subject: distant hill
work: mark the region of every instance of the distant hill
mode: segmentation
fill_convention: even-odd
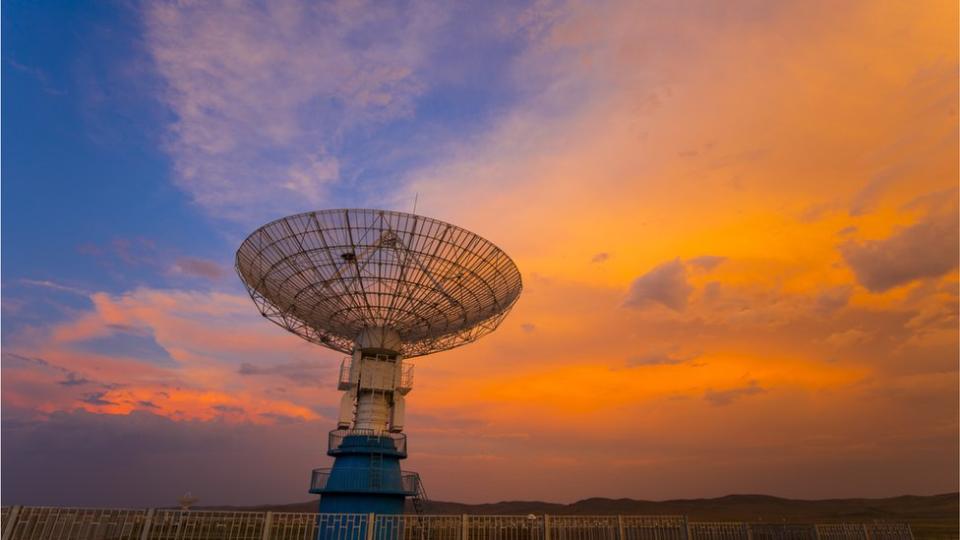
[[[890,521],[895,522],[908,522],[912,525],[916,538],[960,538],[960,493],[947,493],[933,496],[905,496],[877,499],[842,499],[804,500],[788,499],[764,495],[732,495],[709,499],[689,499],[658,501],[623,499],[589,498],[570,504],[561,504],[532,501],[508,501],[476,505],[439,501],[426,501],[425,514],[517,515],[522,514],[585,515],[638,514],[685,515],[692,521],[800,522],[805,523]],[[316,512],[317,500],[298,503],[238,508],[233,506],[228,509],[297,512]]]

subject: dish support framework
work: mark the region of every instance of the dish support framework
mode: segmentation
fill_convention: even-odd
[[[370,328],[362,331],[356,340],[353,355],[341,364],[338,389],[344,392],[341,400],[337,429],[330,433],[327,453],[336,459],[331,469],[314,469],[309,492],[321,495],[319,513],[371,513],[389,515],[404,513],[406,497],[413,497],[415,505],[423,492],[417,473],[401,471],[400,460],[407,458],[406,436],[403,432],[405,412],[404,396],[412,389],[412,366],[403,362],[400,336],[392,330],[381,328]]]

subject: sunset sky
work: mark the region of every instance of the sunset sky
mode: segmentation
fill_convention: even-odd
[[[308,500],[309,469],[332,463],[324,453],[339,403],[334,374],[342,355],[310,344],[261,318],[233,269],[233,254],[246,235],[268,220],[307,210],[357,206],[412,211],[461,225],[496,243],[515,260],[524,278],[524,293],[500,329],[472,345],[416,359],[415,384],[407,399],[410,470],[420,471],[431,499],[470,502],[531,499],[565,502],[591,497],[666,499],[756,493],[805,498],[941,493],[960,489],[958,410],[958,10],[956,2],[763,1],[415,2],[3,2],[2,10],[2,504],[168,506],[189,490],[204,504],[284,503]]]

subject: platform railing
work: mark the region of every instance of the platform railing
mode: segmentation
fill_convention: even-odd
[[[402,394],[406,394],[412,389],[414,370],[414,365],[410,363],[401,360],[400,368],[393,382],[393,387]],[[338,390],[347,390],[353,388],[355,385],[351,378],[351,368],[353,360],[351,356],[347,356],[342,359],[339,369],[338,380]],[[376,357],[372,357],[373,360],[380,360]]]
[[[335,483],[331,485],[331,480],[334,476],[334,468],[319,468],[312,471],[310,493],[320,493],[332,489],[348,491],[392,492],[413,495],[418,492],[420,480],[418,473],[407,471],[389,471],[381,470],[377,476],[369,474],[371,469],[359,468],[349,468],[337,469],[337,477]]]
[[[394,433],[369,429],[337,429],[329,432],[328,439],[328,451],[334,453],[340,450],[345,439],[349,437],[364,437],[368,438],[370,443],[376,445],[383,445],[386,440],[393,446],[387,450],[396,452],[405,458],[407,454],[407,438],[405,434],[401,433]]]
[[[12,506],[0,511],[2,540],[317,540],[512,540],[754,540],[758,539],[801,540],[914,540],[910,526],[904,523],[869,523],[785,524],[723,522],[688,522],[684,516],[557,516],[548,515],[506,516],[482,515],[396,515],[263,512],[195,511],[164,509],[107,509]]]

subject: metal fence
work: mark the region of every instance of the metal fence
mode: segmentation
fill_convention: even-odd
[[[899,523],[772,524],[723,522],[688,522],[684,516],[568,516],[530,515],[526,516],[322,514],[308,513],[198,511],[159,509],[97,509],[13,506],[0,508],[0,528],[3,540],[761,540],[914,540],[910,525]]]
[[[750,532],[749,525],[745,523],[727,522],[693,522],[689,524],[688,532],[689,536],[704,540],[747,540],[750,536]]]
[[[812,524],[752,524],[749,528],[750,537],[754,540],[806,540],[812,538],[818,538],[818,533],[817,526]],[[845,536],[842,538],[851,540],[855,537]]]
[[[80,539],[87,540],[139,540],[148,516],[152,514],[151,510],[61,508],[56,507],[13,507],[7,512],[3,512],[3,540],[15,538],[25,539],[66,540]]]
[[[204,540],[208,539],[239,540],[261,540],[266,524],[266,513],[248,512],[225,512],[161,510],[154,515],[147,537],[152,540]]]

